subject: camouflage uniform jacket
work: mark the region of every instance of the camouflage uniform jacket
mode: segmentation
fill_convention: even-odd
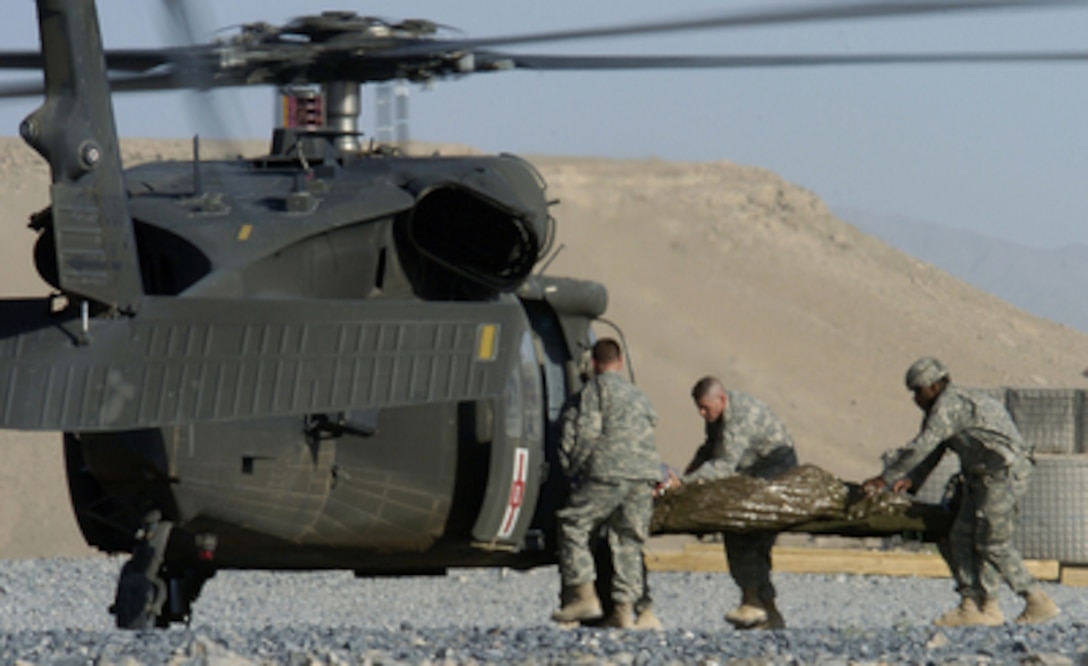
[[[706,425],[706,437],[687,469],[691,471],[682,478],[686,482],[701,479],[718,479],[740,474],[769,479],[796,466],[796,454],[793,441],[784,424],[765,403],[741,391],[726,390],[727,404],[720,418]]]
[[[657,415],[644,393],[617,372],[604,372],[589,379],[577,398],[563,412],[562,454],[561,459],[568,477],[602,481],[621,479],[655,481],[659,479],[661,462],[654,440],[654,428],[657,423]]]
[[[951,449],[959,456],[962,470],[968,473],[985,473],[994,472],[1029,461],[1032,456],[1031,448],[1024,440],[1007,410],[1001,403],[986,394],[949,384],[938,397],[925,415],[920,433],[890,457],[881,476],[886,482],[891,483],[909,474],[933,452],[943,446]]]

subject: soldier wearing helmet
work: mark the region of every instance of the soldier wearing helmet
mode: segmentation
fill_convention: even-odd
[[[953,385],[948,368],[935,357],[923,357],[914,362],[908,369],[904,380],[918,406],[925,414],[919,435],[890,455],[881,474],[864,482],[863,490],[870,495],[890,487],[894,493],[912,489],[917,469],[933,462],[942,450],[950,450],[959,456],[963,481],[953,523],[942,552],[949,564],[961,599],[959,606],[934,621],[939,626],[1000,625],[1005,621],[997,601],[1000,578],[1027,601],[1017,623],[1043,622],[1057,616],[1059,609],[1028,571],[1011,540],[1017,519],[1017,505],[1026,492],[1033,464],[1031,447],[1026,443],[1003,404],[981,392]]]

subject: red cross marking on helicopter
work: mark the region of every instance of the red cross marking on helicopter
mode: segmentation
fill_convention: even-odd
[[[526,468],[528,457],[528,449],[518,447],[515,452],[514,469],[514,475],[507,506],[504,515],[502,525],[498,537],[507,537],[512,533],[525,497],[526,477]]]

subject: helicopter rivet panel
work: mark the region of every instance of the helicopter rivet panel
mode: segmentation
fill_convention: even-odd
[[[202,526],[219,526],[214,556],[227,566],[236,553],[230,553],[235,538],[223,526],[243,525],[245,529],[296,544],[313,543],[319,536],[328,539],[330,531],[318,525],[333,492],[335,468],[341,491],[357,476],[337,464],[337,442],[327,439],[314,446],[300,446],[298,437],[284,421],[277,419],[271,423],[195,424],[183,437],[191,450],[176,457],[178,482],[172,489],[179,515]],[[212,450],[207,440],[212,432],[231,439],[235,444]],[[212,457],[237,463],[226,469],[208,470],[207,460]],[[254,513],[253,504],[262,504],[267,510]],[[194,478],[204,479],[203,483],[187,483]]]
[[[190,266],[193,258],[177,253],[181,245],[190,246],[210,264],[210,269],[199,283],[186,283],[187,295],[234,297],[247,293],[295,294],[308,297],[363,298],[367,293],[351,290],[361,282],[341,283],[333,292],[309,291],[305,285],[312,282],[291,279],[293,269],[286,268],[296,255],[314,252],[312,261],[319,264],[312,276],[346,270],[357,279],[367,260],[360,261],[344,238],[369,239],[376,253],[382,245],[392,248],[392,240],[384,240],[383,229],[388,229],[390,218],[412,206],[415,200],[402,189],[385,182],[330,181],[330,190],[319,196],[311,195],[306,207],[296,212],[289,211],[283,189],[290,178],[262,171],[247,183],[251,191],[230,200],[220,213],[193,211],[193,202],[171,185],[185,169],[180,165],[173,169],[144,169],[140,167],[128,171],[129,183],[147,183],[151,186],[136,188],[129,202],[143,249],[165,247],[167,254],[159,253],[155,264],[175,275],[177,270]],[[321,248],[331,246],[336,259],[335,266]],[[144,275],[148,293],[167,295],[150,287]],[[164,245],[157,239],[170,239]],[[240,188],[230,186],[231,193]]]
[[[114,222],[121,216],[128,217],[123,200],[113,197],[96,201],[88,199],[86,189],[58,182],[51,189],[53,204],[52,212],[60,285],[63,291],[85,295],[95,295],[113,292],[119,277],[134,278],[139,275],[129,276],[123,258],[129,258],[134,263],[134,242],[126,238],[127,234],[117,233]],[[132,292],[141,291],[139,285],[125,289]]]

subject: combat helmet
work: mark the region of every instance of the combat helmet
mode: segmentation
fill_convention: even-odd
[[[928,356],[917,359],[908,369],[905,376],[905,383],[908,389],[915,391],[932,385],[949,376],[949,370],[938,358]]]

